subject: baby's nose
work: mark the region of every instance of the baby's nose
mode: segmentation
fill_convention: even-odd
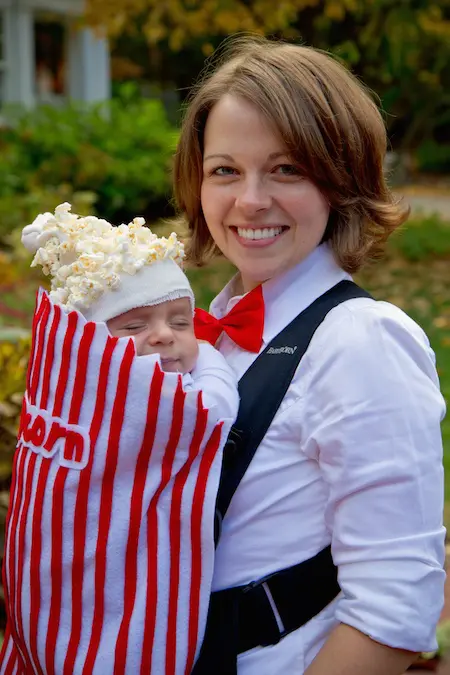
[[[151,345],[162,344],[170,344],[173,340],[173,333],[171,328],[165,323],[161,322],[161,323],[153,327],[149,334],[149,342]]]

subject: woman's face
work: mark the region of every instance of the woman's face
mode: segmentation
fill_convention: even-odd
[[[307,257],[320,242],[325,232],[329,214],[329,207],[326,200],[314,184],[299,174],[283,144],[256,107],[240,98],[227,94],[213,108],[209,114],[205,130],[201,200],[204,216],[213,239],[221,251],[240,271],[244,291],[249,291],[260,283],[278,275]]]

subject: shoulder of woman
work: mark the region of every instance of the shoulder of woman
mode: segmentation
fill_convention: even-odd
[[[314,360],[318,357],[324,362],[349,361],[355,368],[359,365],[366,368],[378,361],[378,365],[381,370],[384,364],[401,359],[412,360],[428,370],[430,366],[434,369],[435,357],[428,338],[422,328],[402,310],[393,304],[368,298],[358,298],[347,301],[336,307],[329,313],[317,331],[311,346],[311,356]]]

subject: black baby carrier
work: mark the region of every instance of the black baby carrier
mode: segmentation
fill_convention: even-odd
[[[191,675],[235,675],[237,671],[237,655],[258,646],[275,645],[286,635],[299,628],[323,610],[341,592],[329,545],[312,558],[254,581],[244,586],[235,587],[212,593],[205,636],[200,654]],[[286,393],[301,359],[306,351],[315,332],[330,310],[342,302],[354,298],[371,296],[351,281],[343,280],[314,301],[275,337],[249,368],[239,382],[241,402],[238,417],[226,443],[216,511],[216,544],[219,540],[222,521],[226,514],[232,498],[268,429]]]

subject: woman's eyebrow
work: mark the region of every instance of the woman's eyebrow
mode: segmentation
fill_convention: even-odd
[[[218,153],[220,154],[213,154],[209,155],[204,158],[204,161],[215,158],[222,158],[226,159],[230,161],[234,161],[233,157],[231,155],[227,154],[222,154]]]
[[[204,161],[207,161],[211,159],[217,158],[221,158],[226,159],[233,162],[235,161],[233,157],[231,155],[224,153],[220,153],[216,154],[211,154],[204,157]],[[288,152],[281,152],[277,151],[277,152],[272,153],[268,156],[268,160],[271,160],[276,159],[283,156],[288,156]]]

